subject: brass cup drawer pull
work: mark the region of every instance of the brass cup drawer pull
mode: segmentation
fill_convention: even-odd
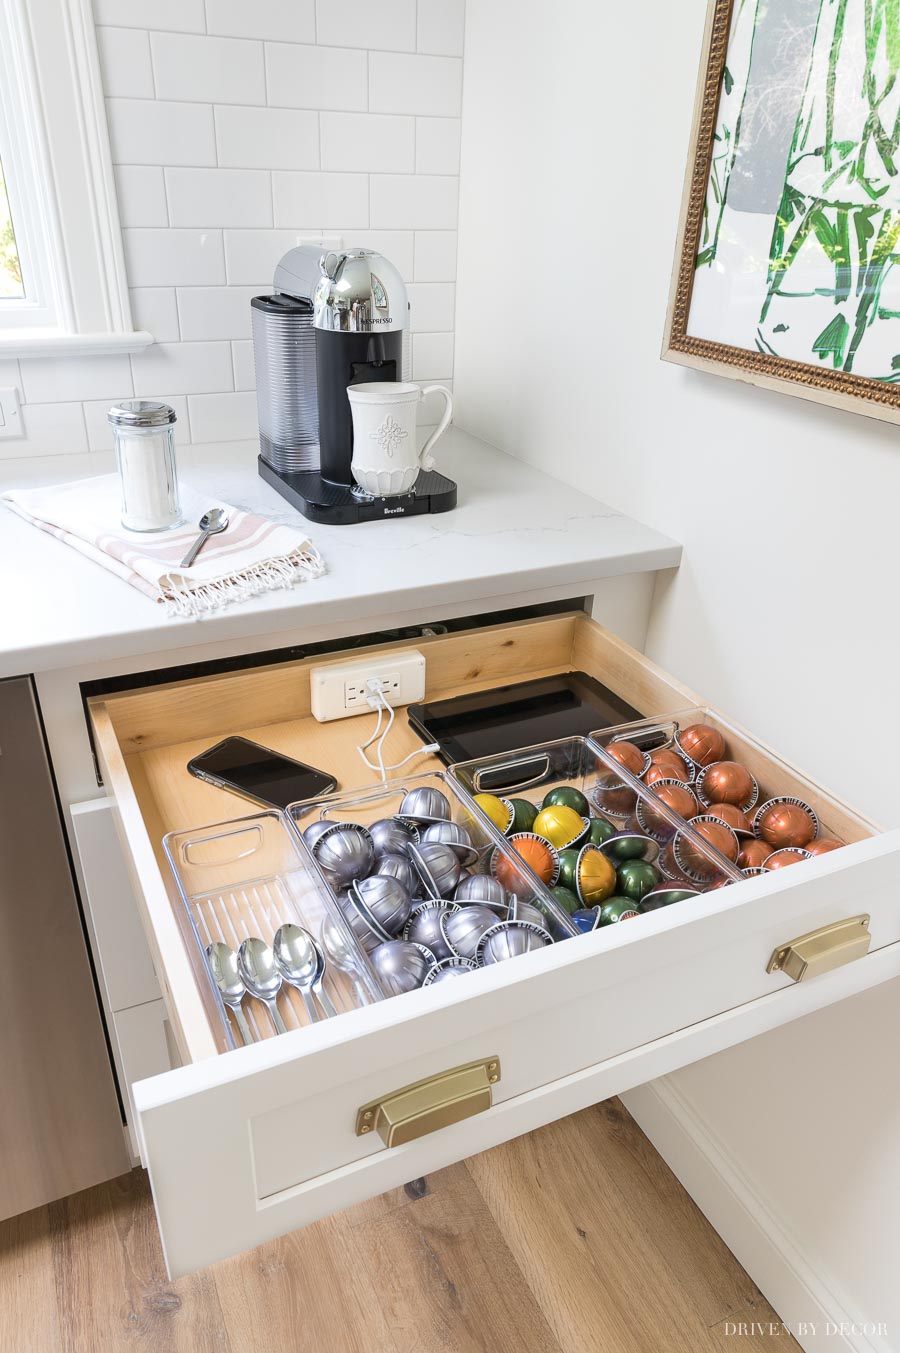
[[[869,929],[870,915],[859,915],[823,927],[800,937],[774,951],[767,966],[767,973],[784,972],[795,981],[799,982],[832,970],[867,954],[872,943]]]
[[[408,1086],[364,1105],[357,1112],[356,1135],[361,1136],[377,1131],[387,1147],[397,1146],[470,1117],[492,1106],[492,1088],[501,1078],[500,1059],[494,1057],[452,1069]]]

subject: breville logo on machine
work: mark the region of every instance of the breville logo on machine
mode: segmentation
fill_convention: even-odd
[[[404,515],[406,510],[403,505],[391,508],[386,506],[383,511],[385,516],[390,515]]]

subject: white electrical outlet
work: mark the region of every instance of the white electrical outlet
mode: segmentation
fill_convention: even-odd
[[[368,682],[372,677],[380,681],[387,700],[395,708],[424,698],[426,662],[423,654],[417,650],[399,650],[370,657],[319,665],[310,670],[312,715],[319,721],[324,722],[372,712]]]

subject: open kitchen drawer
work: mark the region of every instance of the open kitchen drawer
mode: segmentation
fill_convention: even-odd
[[[240,734],[333,772],[343,787],[375,784],[354,750],[369,719],[319,724],[310,716],[309,661],[190,680],[94,699],[90,711],[107,790],[114,797],[123,847],[184,1067],[133,1087],[144,1158],[148,1166],[170,1272],[175,1276],[266,1240],[814,1010],[900,973],[900,832],[882,833],[711,709],[706,717],[725,733],[731,754],[746,764],[768,792],[795,795],[810,803],[829,832],[850,844],[802,865],[748,880],[471,974],[464,980],[413,992],[229,1052],[221,1015],[207,987],[199,985],[177,918],[181,902],[161,845],[166,833],[242,815],[235,798],[187,775],[188,759],[226,735]],[[572,668],[588,671],[649,717],[698,705],[698,697],[580,612],[413,641],[426,655],[429,699]],[[475,1102],[482,1111],[389,1149],[375,1131],[357,1135],[357,1111],[370,1101],[474,1062],[497,1064]],[[766,968],[773,951],[807,932],[862,914],[870,916],[871,950],[851,963],[800,983]],[[391,761],[420,745],[401,716],[390,739]],[[416,773],[436,764],[423,757],[412,764]]]

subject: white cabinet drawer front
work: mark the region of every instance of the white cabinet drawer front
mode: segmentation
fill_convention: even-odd
[[[226,734],[239,733],[333,771],[346,788],[360,781],[355,721],[320,726],[310,719],[308,679],[303,663],[109,698],[94,711],[98,740],[146,930],[186,1066],[133,1088],[170,1270],[178,1274],[257,1243],[577,1108],[581,1097],[614,1093],[894,975],[900,932],[900,833],[883,834],[793,770],[789,791],[803,791],[852,844],[798,867],[743,882],[474,974],[457,984],[411,993],[237,1051],[222,1052],[208,995],[197,987],[160,845],[163,833],[241,815],[236,801],[186,775],[187,759]],[[588,671],[650,716],[695,705],[698,698],[583,616],[574,614],[427,641],[428,698],[570,667]],[[356,1136],[356,1110],[367,1101],[467,1063],[495,1056],[503,1067],[490,1110],[390,1150],[374,1135]],[[785,974],[765,971],[772,951],[807,932],[864,912],[871,917],[872,953],[841,969],[796,986]],[[752,742],[755,770],[777,785],[780,762]],[[399,719],[392,760],[421,745]]]

